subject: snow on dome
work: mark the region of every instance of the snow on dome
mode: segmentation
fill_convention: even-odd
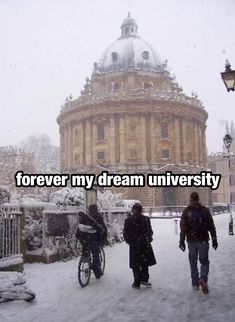
[[[159,56],[153,48],[145,41],[138,36],[137,33],[138,26],[133,18],[132,18],[129,13],[127,18],[125,18],[121,26],[122,35],[104,51],[99,62],[95,69],[101,73],[107,73],[115,71],[121,71],[129,69],[160,71],[161,69],[162,62]]]

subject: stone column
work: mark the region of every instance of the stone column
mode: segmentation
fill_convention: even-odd
[[[60,169],[62,173],[64,169],[64,128],[62,127],[61,126],[59,131],[60,135]]]
[[[183,160],[182,159],[183,163],[186,162],[187,162],[187,153],[186,153],[187,151],[186,146],[187,148],[186,132],[186,126],[185,122],[182,122],[182,144],[181,148]]]
[[[115,148],[115,159],[118,164],[120,161],[120,119],[118,115],[117,114],[114,116],[115,124],[115,137],[116,141]]]
[[[90,134],[91,139],[90,143],[91,159],[91,165],[95,165],[94,164],[96,161],[96,148],[95,150],[96,142],[96,135],[95,137],[96,129],[96,125],[93,121],[92,119],[90,120],[91,126],[91,130]]]
[[[197,126],[198,130],[198,143],[199,159],[199,165],[201,166],[203,162],[202,161],[202,152],[203,148],[202,141],[201,130],[201,126],[199,125]]]
[[[82,122],[80,123],[79,124],[79,133],[80,135],[79,140],[79,144],[80,160],[80,166],[84,166],[84,133],[83,122]]]
[[[125,124],[125,116],[120,118],[119,127],[120,145],[120,163],[125,164],[126,162],[126,141]]]
[[[64,166],[67,171],[68,167],[68,129],[67,124],[64,128],[64,144],[65,150],[64,148],[65,157],[65,161]]]
[[[144,115],[141,115],[140,118],[140,127],[141,129],[139,135],[140,135],[141,149],[141,160],[142,162],[146,162],[147,154],[147,150],[146,133],[146,119]]]
[[[85,157],[86,158],[85,163],[88,166],[92,165],[91,164],[91,122],[89,119],[85,121],[85,134],[84,132],[85,138],[85,148],[86,152]]]
[[[68,142],[67,140],[68,148],[68,165],[69,169],[71,169],[73,165],[73,151],[72,140],[73,142],[72,133],[72,126],[70,123],[68,126]]]
[[[150,117],[150,162],[152,163],[156,163],[156,155],[155,151],[157,143],[156,137],[155,126],[155,117],[156,116],[152,115]]]
[[[193,154],[193,159],[196,165],[199,165],[199,146],[198,139],[199,141],[198,134],[198,126],[199,125],[195,124],[193,126],[194,133],[193,134],[193,146],[194,144],[193,150],[194,156]]]
[[[182,119],[179,120],[180,134],[180,163],[182,163],[183,165],[184,159],[184,155],[183,150],[184,146],[183,133],[183,123]]]
[[[174,144],[173,143],[174,147],[175,155],[175,160],[172,160],[176,163],[181,163],[181,153],[180,155],[181,147],[180,128],[180,124],[179,119],[176,118],[174,121],[174,126],[173,139],[172,137]]]
[[[203,158],[202,163],[203,161],[203,166],[205,166],[206,168],[207,164],[207,152],[206,141],[206,137],[205,132],[206,128],[207,127],[203,126],[202,133],[202,138],[203,154]]]
[[[115,131],[115,120],[114,116],[111,116],[110,121],[110,136],[109,140],[110,152],[110,162],[111,164],[115,164],[116,162],[115,151],[116,153]]]

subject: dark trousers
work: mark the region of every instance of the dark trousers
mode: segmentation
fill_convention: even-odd
[[[86,256],[89,252],[90,250],[92,257],[92,268],[96,277],[100,277],[101,275],[101,265],[99,253],[100,249],[100,245],[95,241],[92,242],[88,244],[83,245],[82,253]]]
[[[206,283],[208,281],[209,267],[209,243],[207,242],[188,242],[189,255],[189,259],[190,267],[191,271],[192,285],[199,285],[199,279],[203,279]],[[198,263],[198,258],[201,265],[200,270],[200,277],[199,275],[197,263]]]
[[[143,264],[141,265],[136,265],[133,267],[132,267],[134,279],[134,283],[137,285],[140,285],[141,282],[148,282],[149,278],[149,272],[148,265]]]

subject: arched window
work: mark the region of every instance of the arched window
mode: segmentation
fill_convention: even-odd
[[[112,59],[113,64],[114,63],[117,62],[118,58],[118,53],[117,52],[113,52],[111,53]]]
[[[149,59],[149,52],[148,51],[144,51],[142,54],[143,59],[147,59],[145,60]]]

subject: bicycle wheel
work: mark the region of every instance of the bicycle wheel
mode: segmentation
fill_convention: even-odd
[[[100,261],[101,265],[101,273],[103,276],[105,268],[105,262],[106,264],[105,259],[105,253],[103,248],[101,248],[99,252]]]
[[[91,274],[91,261],[90,257],[81,256],[80,261],[79,259],[78,272],[78,278],[79,284],[83,287],[87,286],[89,283],[90,278]]]

